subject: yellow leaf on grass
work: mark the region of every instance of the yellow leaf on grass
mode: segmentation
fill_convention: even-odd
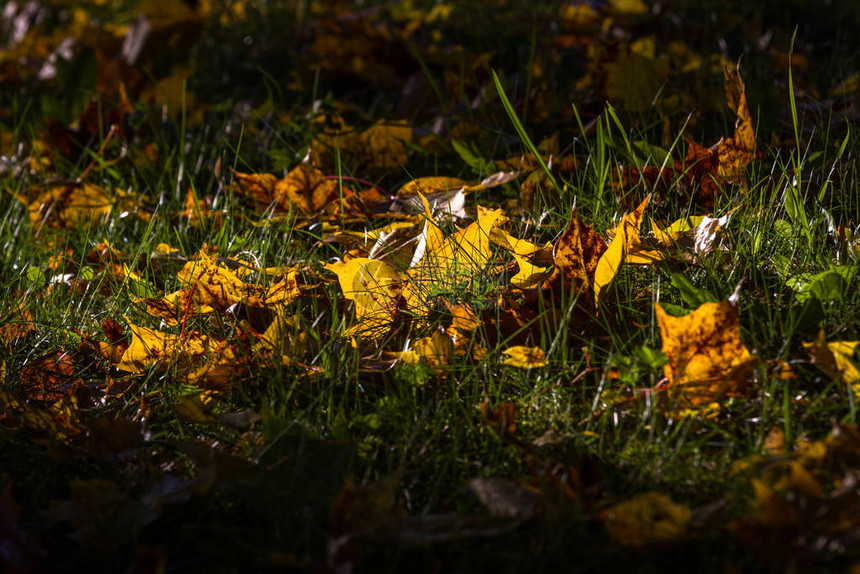
[[[358,312],[359,318],[368,313],[381,310],[392,310],[396,305],[396,300],[402,291],[405,277],[390,265],[382,261],[370,259],[361,264],[353,274],[351,288]]]
[[[232,189],[233,193],[246,197],[253,201],[258,209],[262,210],[267,207],[275,201],[275,185],[277,181],[277,176],[270,174],[244,173],[233,171],[233,182]]]
[[[639,233],[639,229],[644,211],[650,199],[649,194],[633,212],[624,215],[621,222],[617,225],[612,242],[600,258],[594,271],[594,295],[595,305],[599,304],[601,291],[611,283],[626,258],[627,253],[631,246],[641,243]]]
[[[600,515],[613,541],[623,546],[641,548],[650,544],[667,542],[679,539],[684,535],[691,520],[691,511],[687,505],[677,504],[664,495],[654,492],[649,492],[613,506]]]
[[[541,246],[523,239],[517,238],[512,236],[499,227],[495,227],[491,229],[490,238],[492,242],[516,256],[531,258],[536,265],[542,265],[547,266],[552,265],[553,261],[552,254],[552,244],[549,242]]]
[[[518,266],[518,273],[510,279],[510,284],[521,289],[533,288],[540,285],[552,275],[549,267],[539,267],[528,262],[525,258],[513,253],[513,256]]]
[[[854,353],[860,341],[840,341],[827,343],[824,331],[821,330],[816,340],[810,343],[802,343],[810,354],[814,363],[826,374],[833,379],[849,385],[855,397],[860,397],[860,369],[854,361]]]
[[[167,255],[172,254],[178,253],[179,249],[172,247],[165,243],[158,243],[154,248],[154,252]]]
[[[322,172],[311,165],[302,163],[289,172],[285,177],[274,184],[274,190],[275,200],[282,209],[288,210],[292,207],[298,209],[305,215],[313,215],[329,202],[338,192],[337,181],[325,179]]]
[[[280,280],[269,285],[263,296],[263,304],[267,306],[280,305],[288,305],[303,294],[302,286],[299,282],[300,275],[296,269],[290,269],[282,276]],[[279,269],[279,273],[283,271]]]
[[[547,365],[544,351],[539,347],[514,346],[507,349],[503,353],[508,356],[504,361],[505,365],[526,369],[541,367]]]
[[[469,185],[469,182],[459,178],[440,176],[432,176],[416,178],[406,183],[397,190],[397,196],[401,198],[411,197],[420,193],[425,196],[430,194],[451,192],[459,190]]]
[[[164,320],[169,324],[177,324],[185,315],[202,315],[223,312],[238,302],[259,303],[258,299],[251,300],[256,286],[246,284],[231,270],[218,264],[202,250],[195,259],[188,262],[177,274],[177,278],[184,284],[182,288],[161,298],[145,298],[137,301],[145,306],[147,313]]]
[[[455,286],[484,271],[492,255],[490,232],[503,216],[502,209],[483,212],[474,223],[444,239],[441,231],[429,215],[425,226],[424,239],[420,242],[413,260],[413,265],[409,272],[409,286],[403,293],[412,309],[419,314],[426,314],[429,310],[428,305],[430,301],[425,294],[434,286]]]
[[[275,314],[275,318],[267,328],[253,348],[254,355],[260,358],[269,358],[278,359],[284,365],[293,364],[294,358],[304,353],[307,342],[307,334],[299,331],[299,323],[296,318],[287,315],[284,306],[277,306]]]
[[[414,344],[411,350],[415,355],[419,359],[431,366],[449,365],[454,353],[454,344],[451,338],[443,331],[436,330],[430,337],[422,338]]]
[[[17,199],[28,205],[31,227],[37,232],[44,226],[62,229],[69,229],[79,225],[98,223],[109,216],[115,201],[106,189],[92,184],[59,183],[47,186],[33,196],[31,200],[16,195]]]
[[[668,359],[663,371],[680,402],[696,405],[712,402],[727,393],[737,393],[743,391],[746,385],[747,375],[754,363],[754,358],[741,341],[737,309],[730,301],[705,303],[687,316],[674,317],[667,314],[658,302],[655,309],[663,343],[662,348]]]
[[[121,370],[134,373],[141,373],[158,362],[169,362],[181,355],[186,356],[200,356],[204,354],[208,345],[208,337],[195,334],[188,336],[183,340],[177,335],[165,333],[156,330],[141,326],[129,324],[129,329],[132,334],[132,341],[124,352],[120,360],[115,366]]]
[[[424,218],[424,227],[410,264],[410,268],[415,267],[424,257],[425,253],[433,254],[438,253],[445,241],[444,235],[435,218],[431,207],[426,197],[419,190],[417,193],[420,198],[424,208],[424,213],[420,216]]]
[[[326,268],[336,274],[342,291],[346,299],[355,301],[356,324],[345,332],[348,337],[359,336],[372,339],[379,337],[389,330],[398,311],[401,296],[407,288],[406,277],[388,264],[382,261],[366,258],[355,258],[345,262],[327,264]]]
[[[721,236],[721,230],[728,222],[731,217],[732,211],[718,218],[707,216],[697,216],[679,219],[664,229],[652,219],[651,224],[653,237],[663,249],[671,250],[676,253],[673,257],[681,260],[690,261],[700,258],[716,250],[725,250]],[[665,259],[669,254],[663,250],[662,255]]]
[[[444,277],[455,277],[459,275],[472,276],[483,271],[492,255],[490,236],[490,231],[503,215],[502,209],[498,209],[479,216],[478,220],[446,239],[438,253],[432,253],[430,258],[438,267],[438,271],[442,273]]]
[[[118,369],[133,373],[142,373],[153,367],[162,369],[175,368],[175,374],[187,384],[193,384],[202,388],[225,389],[234,385],[247,370],[245,356],[238,356],[234,348],[226,341],[195,332],[183,336],[166,333],[129,323],[129,329],[132,334],[132,341],[116,365]]]
[[[366,162],[372,167],[384,169],[396,169],[406,162],[406,148],[405,143],[412,141],[412,128],[405,122],[388,123],[381,121],[361,133],[361,151],[366,158]]]

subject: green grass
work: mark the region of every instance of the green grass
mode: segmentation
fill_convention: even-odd
[[[270,571],[323,569],[351,561],[362,571],[449,571],[553,569],[665,571],[681,564],[698,571],[843,570],[859,557],[850,529],[804,516],[785,528],[763,526],[751,479],[782,472],[803,441],[823,441],[838,423],[857,424],[855,399],[849,387],[818,369],[803,346],[823,330],[829,342],[860,339],[856,254],[849,240],[860,220],[860,184],[856,166],[857,130],[833,109],[825,121],[803,106],[814,102],[785,69],[785,126],[773,118],[772,78],[763,53],[745,44],[744,78],[775,138],[796,141],[777,146],[760,125],[761,156],[748,165],[746,186],[726,184],[709,213],[719,217],[735,209],[722,234],[726,247],[694,263],[623,266],[598,309],[566,292],[555,306],[544,304],[522,328],[503,328],[487,320],[473,339],[488,349],[483,359],[459,356],[443,367],[395,363],[390,356],[452,321],[443,309],[377,342],[348,340],[355,310],[324,265],[344,255],[351,245],[334,241],[318,220],[256,211],[229,190],[235,172],[278,173],[297,165],[322,128],[312,110],[331,111],[342,101],[357,131],[396,114],[399,87],[326,67],[326,58],[306,65],[308,45],[280,45],[275,28],[300,30],[298,4],[285,3],[280,10],[251,7],[242,31],[210,19],[194,48],[186,99],[193,94],[204,116],[185,106],[166,115],[152,102],[134,101],[133,136],[107,141],[104,127],[68,157],[49,147],[50,167],[26,168],[53,109],[38,98],[52,87],[29,77],[0,96],[4,160],[0,172],[0,309],[4,329],[20,323],[19,304],[32,313],[30,334],[0,343],[5,376],[0,397],[0,487],[10,486],[25,547],[47,572],[61,555],[78,568],[118,572],[162,556],[168,570]],[[701,115],[666,102],[676,95],[673,76],[654,109],[630,112],[602,101],[554,67],[538,27],[553,19],[551,5],[517,19],[487,3],[438,27],[452,38],[469,29],[470,57],[498,48],[498,38],[477,22],[481,13],[498,21],[503,44],[491,70],[459,68],[415,39],[410,70],[427,82],[426,94],[406,118],[423,134],[436,116],[451,131],[461,119],[481,127],[459,138],[473,159],[443,141],[443,151],[432,154],[430,139],[409,147],[407,166],[384,170],[365,164],[357,151],[337,149],[328,175],[369,180],[388,190],[421,176],[482,177],[489,161],[536,151],[542,139],[557,134],[560,155],[575,157],[579,167],[563,174],[542,160],[532,176],[545,175],[533,201],[519,203],[524,179],[469,195],[466,209],[505,206],[511,235],[541,244],[561,237],[573,208],[603,236],[647,193],[663,194],[645,214],[666,221],[707,212],[682,191],[615,186],[621,167],[669,166],[684,157],[686,136],[706,146],[731,133],[734,118],[703,99]],[[286,362],[256,363],[206,406],[209,425],[181,410],[201,390],[184,382],[189,366],[176,363],[131,376],[88,350],[107,318],[176,335],[199,331],[230,340],[241,339],[245,323],[267,322],[247,306],[169,326],[141,311],[136,299],[173,292],[181,286],[175,274],[206,244],[255,268],[244,280],[266,284],[265,267],[299,265],[315,292],[290,305],[295,339],[305,333],[305,349]],[[749,376],[754,391],[743,397],[722,397],[719,415],[677,417],[665,393],[646,393],[663,379],[656,301],[687,314],[706,301],[728,299],[737,289],[742,341],[761,361]],[[60,229],[32,224],[27,207],[15,198],[56,179],[76,179],[140,196],[137,214],[116,208],[109,216]],[[639,549],[621,548],[602,525],[606,509],[653,490],[693,509],[687,533]],[[34,400],[28,373],[57,348],[72,355],[78,388],[60,401],[79,420],[80,435],[64,438],[45,419],[55,401]],[[808,503],[833,514],[857,504],[856,494],[832,495],[858,469],[851,445],[831,451],[815,472],[825,497],[799,500],[797,484],[781,483],[781,500],[796,510]],[[469,484],[472,479],[506,479],[536,494],[541,510],[522,522],[495,515]],[[498,297],[508,275],[484,273],[466,283],[444,277],[421,289],[422,297],[485,303]],[[547,353],[548,366],[526,370],[505,366],[503,351],[527,336]],[[118,249],[139,279],[116,280],[90,252],[103,240]],[[522,92],[546,87],[576,104],[556,123]],[[517,432],[501,434],[482,414],[482,402],[491,410],[513,402]],[[220,215],[197,222],[181,215],[189,189]],[[787,451],[767,454],[766,440],[774,428],[784,431]],[[356,231],[383,226],[385,219],[329,224]],[[725,38],[738,38],[742,25],[727,15]],[[776,360],[790,364],[795,378],[779,379]],[[161,242],[179,249],[174,256],[152,256]],[[89,91],[68,79],[69,97]],[[769,470],[739,472],[739,461]],[[149,143],[157,147],[157,160],[145,159]],[[533,76],[538,61],[552,75]],[[255,56],[257,72],[240,63]],[[806,74],[804,90],[821,80]],[[471,105],[481,87],[486,102]]]

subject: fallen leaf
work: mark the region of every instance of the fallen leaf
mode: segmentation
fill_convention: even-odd
[[[502,351],[507,357],[502,364],[524,369],[528,369],[542,367],[547,365],[544,352],[540,347],[536,347],[515,346]]]
[[[671,389],[680,402],[698,405],[709,403],[726,394],[737,394],[746,390],[748,374],[756,361],[741,341],[737,309],[730,301],[706,303],[686,316],[676,317],[667,314],[659,303],[654,307],[662,339],[662,351],[669,358],[664,370]]]
[[[604,288],[609,285],[626,259],[631,247],[641,243],[639,232],[644,210],[651,198],[649,194],[633,212],[624,215],[621,221],[615,229],[612,241],[598,261],[594,271],[593,285],[595,306],[600,302],[600,295]]]
[[[826,374],[834,380],[840,381],[848,385],[855,397],[860,397],[860,369],[854,360],[856,347],[860,345],[860,341],[845,341],[827,342],[825,334],[821,329],[816,340],[812,342],[803,344],[811,356],[813,362]]]
[[[555,245],[555,268],[551,276],[543,286],[550,289],[554,283],[560,281],[569,292],[576,294],[585,291],[591,300],[592,288],[592,281],[600,259],[607,249],[606,243],[592,227],[581,220],[574,206],[568,227]]]
[[[72,393],[84,384],[83,380],[77,375],[75,364],[70,353],[61,347],[44,356],[34,364],[29,364],[21,369],[21,383],[30,399],[48,402],[55,402]]]

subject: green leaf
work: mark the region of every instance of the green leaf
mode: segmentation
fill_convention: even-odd
[[[682,298],[685,304],[694,309],[700,307],[702,304],[710,302],[718,302],[719,300],[713,293],[707,290],[699,288],[692,284],[688,278],[683,275],[675,272],[671,277],[671,281],[672,285],[679,289]]]
[[[453,138],[451,142],[455,150],[461,158],[474,172],[480,176],[494,172],[495,167],[493,163],[482,158],[477,155],[476,150],[473,144],[469,144]]]
[[[505,110],[513,124],[516,131],[522,142],[540,165],[546,174],[550,182],[557,191],[561,190],[554,177],[543,160],[536,147],[529,137],[524,127],[520,121],[511,103],[505,94],[504,89],[498,76],[494,70],[492,71],[494,83]]]

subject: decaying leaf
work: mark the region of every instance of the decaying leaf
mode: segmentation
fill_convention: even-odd
[[[746,167],[755,156],[757,147],[753,121],[749,109],[745,92],[745,86],[740,74],[740,64],[733,69],[728,66],[724,66],[724,77],[725,91],[728,105],[737,116],[735,127],[734,136],[721,141],[715,146],[719,161],[719,176],[729,181],[745,181],[744,173]]]
[[[746,390],[748,374],[756,361],[741,341],[737,309],[731,302],[706,303],[686,316],[674,317],[666,313],[659,303],[654,307],[662,339],[662,350],[668,358],[664,371],[674,396],[683,404],[701,405],[711,402],[726,394],[738,394]]]
[[[592,280],[601,257],[607,249],[606,243],[600,235],[588,224],[582,221],[574,207],[568,227],[555,245],[555,269],[552,275],[545,283],[545,287],[551,287],[554,283],[561,282],[568,291],[575,294],[584,291],[591,295],[592,291]]]
[[[84,384],[83,380],[77,374],[75,365],[69,352],[61,347],[52,351],[35,363],[25,366],[21,372],[22,384],[26,391],[29,398],[39,401],[55,402],[72,393]]]
[[[516,421],[516,408],[514,403],[509,402],[501,403],[496,409],[491,409],[487,400],[481,402],[481,411],[483,418],[487,425],[501,436],[514,436],[517,428]]]

